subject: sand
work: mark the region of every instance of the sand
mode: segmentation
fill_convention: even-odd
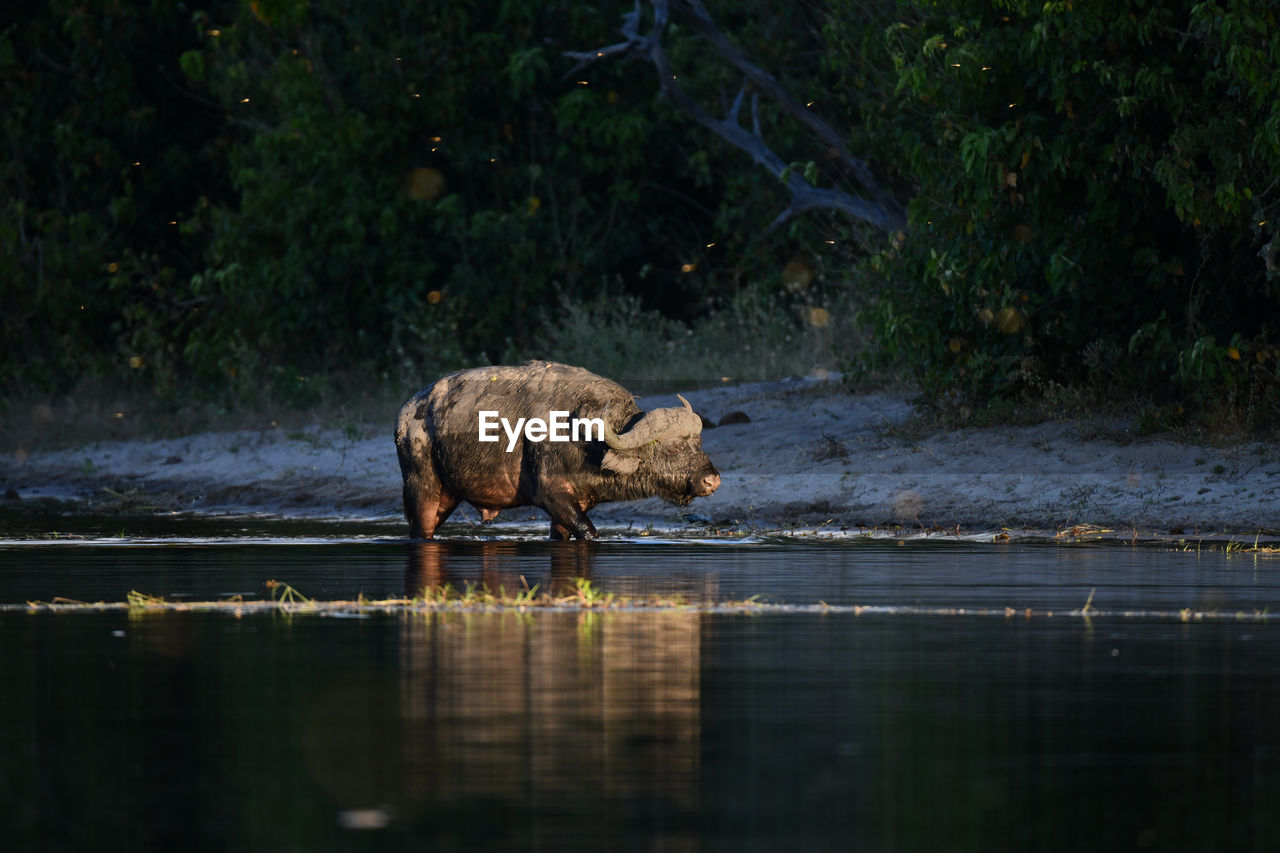
[[[681,509],[656,499],[597,507],[590,515],[606,536],[690,531],[699,535],[758,533],[810,536],[925,536],[971,538],[1241,538],[1280,536],[1280,444],[1259,442],[1219,448],[1180,443],[1161,436],[1138,437],[1122,420],[927,431],[908,425],[913,408],[901,395],[846,393],[837,380],[808,378],[703,389],[685,394],[698,412],[715,422],[730,412],[743,411],[750,421],[703,430],[704,447],[724,477],[719,492]],[[328,428],[203,433],[169,440],[98,443],[60,450],[11,455],[0,461],[0,489],[10,500],[71,499],[98,511],[142,509],[175,514],[239,514],[391,521],[400,516],[400,478],[388,411],[387,423],[352,432]],[[443,535],[489,535],[508,530],[545,530],[545,514],[533,507],[506,511],[497,527],[477,528],[478,513],[463,505]],[[640,399],[645,409],[676,404],[671,394]]]

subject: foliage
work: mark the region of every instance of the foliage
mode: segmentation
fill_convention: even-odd
[[[1277,235],[1280,162],[1280,49],[1275,10],[1245,1],[1104,4],[897,0],[829,0],[824,16],[757,1],[713,4],[710,12],[738,45],[826,118],[849,129],[849,149],[867,158],[910,204],[911,229],[888,239],[829,216],[813,213],[765,231],[787,200],[776,180],[662,100],[647,64],[605,60],[574,74],[561,52],[610,44],[625,4],[491,0],[463,4],[280,0],[141,3],[26,1],[0,30],[0,126],[8,153],[0,168],[0,379],[6,397],[61,393],[101,379],[179,400],[316,402],[340,375],[404,389],[463,364],[549,354],[602,366],[603,372],[660,379],[758,375],[824,359],[833,345],[856,357],[865,341],[848,320],[855,307],[872,340],[872,361],[907,365],[931,399],[971,404],[1078,386],[1149,396],[1171,415],[1235,407],[1257,422],[1280,408],[1280,282],[1257,252]],[[664,43],[686,91],[721,116],[742,82],[695,34],[672,25]],[[825,148],[764,101],[752,116],[775,151],[811,182],[854,189]]]
[[[713,314],[691,325],[670,319],[653,310],[645,310],[635,296],[585,302],[564,299],[547,325],[550,347],[526,352],[523,356],[555,359],[579,365],[619,381],[635,393],[682,390],[730,381],[751,381],[808,373],[815,368],[834,368],[841,347],[857,336],[848,297],[817,291],[787,298],[761,290],[742,293]]]
[[[1275,11],[1249,2],[1152,4],[1139,0],[1113,4],[966,2],[906,3],[878,46],[892,61],[900,103],[877,125],[900,152],[894,166],[916,183],[909,235],[869,258],[866,271],[881,289],[865,316],[881,344],[880,356],[905,359],[931,397],[971,400],[1018,393],[1036,382],[1111,384],[1201,406],[1214,399],[1268,396],[1279,405],[1280,286],[1256,255],[1280,222],[1280,99],[1274,70],[1280,59]],[[847,54],[866,45],[864,31],[832,31]]]
[[[176,52],[197,42],[183,15],[173,15],[171,3],[95,4],[51,0],[16,4],[12,23],[0,28],[0,124],[6,154],[0,165],[0,354],[0,380],[5,388],[61,386],[80,374],[110,372],[122,376],[142,369],[143,360],[121,340],[139,312],[158,318],[154,325],[179,323],[192,308],[184,292],[187,278],[197,269],[201,251],[191,229],[220,187],[217,108],[182,88]]]
[[[2,119],[14,158],[5,169],[6,207],[0,219],[5,338],[17,342],[0,357],[10,384],[67,389],[85,376],[130,374],[138,383],[172,396],[313,401],[318,377],[336,372],[422,379],[456,366],[546,349],[544,322],[560,303],[629,295],[678,322],[693,321],[725,303],[748,277],[777,273],[778,246],[793,246],[804,226],[762,241],[759,235],[776,210],[750,201],[769,196],[772,182],[712,143],[687,145],[688,121],[660,103],[650,74],[637,64],[601,63],[571,80],[561,51],[606,44],[622,10],[527,0],[486,0],[470,5],[284,1],[215,3],[197,8],[159,0],[138,9],[100,0],[35,6],[0,38],[0,84],[12,108]],[[713,92],[721,77],[701,71],[686,38],[672,44],[693,87]],[[775,14],[754,38],[767,41],[790,25]],[[56,141],[51,157],[34,156],[45,137]]]
[[[216,371],[262,373],[256,363],[335,365],[351,354],[384,365],[451,367],[526,334],[526,318],[559,276],[571,280],[587,252],[607,250],[606,217],[589,215],[603,188],[624,180],[628,158],[574,158],[555,108],[540,86],[549,79],[543,28],[567,38],[582,22],[539,16],[533,3],[470,11],[436,4],[278,4],[268,13],[246,6],[203,52],[203,66],[220,101],[234,105],[231,122],[238,136],[230,167],[240,205],[225,212],[211,240],[209,280],[225,321],[207,330],[191,344],[224,356]],[[636,150],[644,130],[643,120],[617,122],[605,144]],[[566,113],[594,95],[569,91]],[[476,27],[491,16],[499,19],[494,29]]]

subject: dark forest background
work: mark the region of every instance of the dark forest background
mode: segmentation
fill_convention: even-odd
[[[660,90],[651,64],[612,56],[580,70],[562,54],[613,44],[628,4],[499,0],[460,3],[315,0],[192,3],[48,0],[10,3],[0,30],[0,395],[13,403],[107,387],[181,406],[307,405],[360,388],[403,397],[451,368],[541,356],[577,361],[618,379],[681,383],[758,378],[828,364],[851,378],[905,376],[930,403],[962,417],[1024,406],[1134,405],[1152,428],[1226,418],[1254,429],[1273,425],[1280,406],[1280,276],[1280,45],[1274,4],[1253,2],[910,2],[903,0],[708,3],[717,24],[748,56],[836,129],[907,210],[907,227],[888,231],[833,211],[814,210],[770,228],[790,200],[785,183],[680,111]],[[722,116],[743,78],[676,15],[662,40],[686,92]],[[812,184],[859,193],[828,147],[766,97],[754,113],[767,144]]]

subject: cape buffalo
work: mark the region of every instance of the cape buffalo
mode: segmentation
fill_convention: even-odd
[[[448,374],[407,401],[398,414],[395,437],[403,481],[404,512],[413,538],[429,539],[462,500],[476,507],[487,522],[503,509],[528,505],[540,506],[551,517],[551,539],[593,539],[598,534],[585,513],[599,503],[659,496],[679,506],[716,491],[722,479],[701,446],[701,419],[681,396],[682,406],[642,412],[624,387],[581,368],[547,361],[522,365],[482,367]]]

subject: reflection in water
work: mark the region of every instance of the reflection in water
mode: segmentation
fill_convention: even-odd
[[[1093,607],[1104,611],[1208,609],[1275,612],[1280,603],[1280,572],[1270,571],[1270,561],[1222,554],[1172,554],[1148,548],[992,546],[946,547],[924,543],[899,548],[892,543],[788,544],[613,542],[574,543],[457,540],[410,544],[404,541],[215,543],[140,546],[127,541],[69,545],[61,541],[33,547],[0,547],[0,604],[65,597],[82,601],[122,601],[131,590],[175,600],[267,597],[264,582],[272,578],[318,600],[379,599],[421,596],[424,587],[444,582],[460,591],[471,585],[516,595],[527,585],[561,595],[565,579],[588,576],[599,590],[627,597],[677,597],[694,603],[759,598],[776,602],[832,605],[999,608],[1073,611],[1091,599]]]
[[[92,611],[71,614],[0,611],[0,807],[7,850],[135,849],[325,850],[351,847],[352,835],[381,850],[796,850],[1271,849],[1280,833],[1280,638],[1276,623],[1101,618],[896,616],[770,612],[753,615],[659,610],[255,614]],[[260,594],[263,579],[280,578],[314,597],[413,596],[442,585],[563,594],[579,576],[614,594],[719,601],[763,593],[801,602],[1078,608],[1091,594],[1096,607],[1181,607],[1207,601],[1225,609],[1275,610],[1278,577],[1266,563],[1125,549],[916,548],[484,541],[323,545],[39,548],[0,550],[0,601],[58,596],[119,599],[130,589],[177,597]]]
[[[102,837],[136,849],[222,848],[315,851],[348,847],[348,832],[369,832],[380,849],[511,850],[626,849],[1078,849],[1269,850],[1280,825],[1280,653],[1269,625],[902,617],[741,616],[666,611],[403,613],[345,620],[316,615],[235,617],[208,613],[38,615],[0,613],[0,751],[0,796],[13,849],[72,850],[99,847]]]
[[[470,631],[465,618],[419,619],[405,625],[402,713],[409,733],[404,749],[415,778],[434,782],[432,789],[419,792],[434,813],[465,815],[487,801],[526,814],[575,814],[580,821],[556,821],[543,827],[547,850],[562,842],[587,839],[621,823],[651,817],[688,820],[696,805],[698,730],[698,616],[690,614],[585,614],[556,619],[509,620],[496,631]]]
[[[435,540],[407,545],[408,554],[405,575],[405,597],[416,598],[442,589],[447,585],[456,591],[471,583],[494,594],[512,596],[534,586],[552,595],[562,595],[573,591],[575,578],[591,579],[595,544],[589,541],[567,541],[546,545],[544,551],[549,572],[544,576],[530,576],[528,560],[516,560],[529,550],[523,543],[508,541],[485,541],[470,543],[457,543]]]
[[[692,848],[698,800],[699,732],[699,614],[690,613],[632,613],[486,614],[449,613],[420,615],[401,619],[400,665],[394,675],[345,674],[317,692],[305,715],[302,743],[308,765],[342,816],[384,814],[397,821],[442,820],[461,836],[505,837],[520,828],[536,828],[537,848],[553,850],[609,835],[626,836],[636,825],[657,821],[672,828],[663,835],[669,849]]]
[[[689,554],[662,547],[613,547],[589,541],[552,542],[460,541],[439,540],[404,544],[404,579],[401,594],[408,598],[420,598],[448,587],[457,594],[471,587],[501,597],[512,598],[529,589],[558,598],[576,593],[578,579],[592,580],[595,585],[621,597],[678,600],[693,604],[724,601],[720,576],[691,559]],[[717,553],[703,550],[702,558],[714,564]]]

